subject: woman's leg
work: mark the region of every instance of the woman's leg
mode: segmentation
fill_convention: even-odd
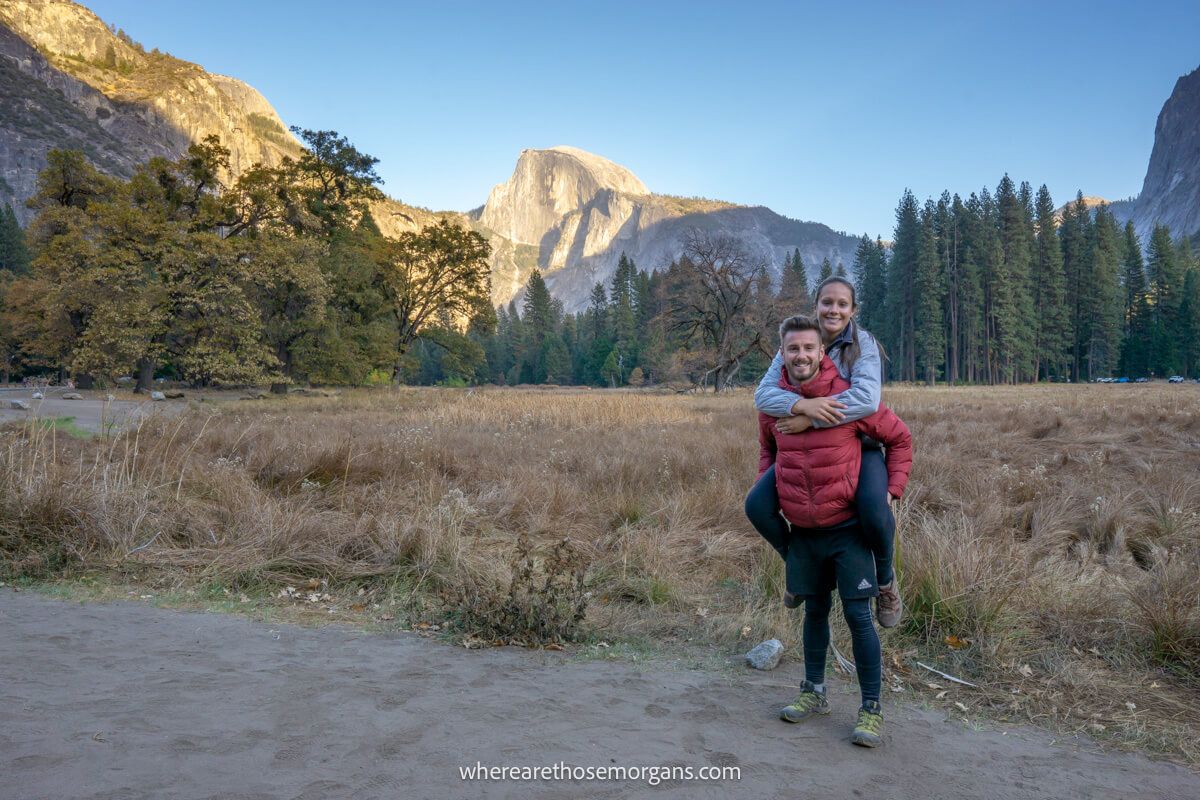
[[[844,616],[851,633],[855,663],[864,708],[871,704],[878,705],[881,689],[881,645],[873,623],[869,597],[842,601]],[[805,655],[807,664],[808,654],[806,617]]]
[[[775,467],[772,466],[759,478],[747,496],[745,502],[745,513],[754,527],[779,554],[786,561],[790,531],[788,522],[781,516],[775,478]]]
[[[895,521],[888,502],[888,478],[883,451],[875,447],[865,446],[862,451],[861,467],[856,496],[856,503],[865,543],[875,557],[877,582],[880,587],[891,584],[894,578],[893,562]]]

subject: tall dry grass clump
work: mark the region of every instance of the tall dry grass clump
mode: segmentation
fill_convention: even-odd
[[[796,642],[798,618],[780,608],[781,564],[743,519],[742,501],[755,476],[758,432],[749,394],[682,396],[622,391],[414,389],[350,392],[339,397],[206,403],[176,418],[159,417],[113,438],[78,442],[42,428],[11,426],[0,433],[0,568],[9,574],[50,575],[79,568],[134,567],[239,589],[320,580],[330,586],[393,587],[418,608],[486,642],[653,636],[715,644],[731,652],[768,635]],[[915,464],[909,490],[901,505],[898,558],[908,618],[884,639],[893,672],[921,686],[913,655],[979,683],[979,702],[1011,715],[1091,730],[1159,730],[1167,748],[1190,755],[1176,731],[1195,710],[1200,652],[1200,393],[1190,386],[887,387],[884,399],[907,421],[915,437]]]

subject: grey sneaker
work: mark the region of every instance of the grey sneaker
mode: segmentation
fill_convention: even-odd
[[[831,708],[827,700],[825,692],[817,692],[811,682],[805,680],[802,684],[800,693],[792,703],[781,710],[780,717],[785,721],[794,723],[799,722],[815,714],[827,715],[831,713]]]
[[[877,600],[877,609],[876,614],[880,627],[891,628],[896,626],[902,617],[903,606],[898,587],[898,579],[894,577],[892,582],[879,588],[879,594]]]

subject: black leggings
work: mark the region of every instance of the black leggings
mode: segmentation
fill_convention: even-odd
[[[879,702],[881,687],[881,645],[873,622],[869,597],[849,600],[842,599],[844,616],[851,633],[854,658],[863,704]],[[805,613],[803,627],[803,647],[807,680],[815,684],[823,684],[825,676],[826,656],[830,641],[829,615],[832,607],[832,592],[824,595],[810,595],[805,597]]]
[[[878,585],[886,585],[894,579],[893,562],[895,523],[888,501],[888,479],[883,451],[875,447],[864,447],[856,497],[856,504],[864,541],[875,558]],[[787,522],[781,515],[775,480],[775,470],[773,465],[759,478],[745,499],[745,512],[754,527],[785,560],[790,529]]]

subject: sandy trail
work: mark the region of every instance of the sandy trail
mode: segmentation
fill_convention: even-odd
[[[264,800],[311,798],[599,797],[716,798],[734,795],[767,798],[1200,798],[1200,778],[1180,767],[1129,754],[1100,752],[1090,741],[1051,745],[1052,736],[1036,730],[978,731],[918,709],[887,706],[887,743],[878,750],[857,749],[846,741],[857,703],[849,685],[838,681],[834,715],[791,727],[775,717],[801,676],[798,664],[733,680],[707,672],[639,668],[636,664],[572,663],[556,654],[504,649],[465,651],[406,634],[375,635],[340,627],[314,629],[254,622],[234,616],[165,610],[135,603],[82,605],[0,588],[0,798],[122,798],[238,798]],[[485,765],[551,766],[560,760],[574,766],[739,766],[741,780],[670,782],[462,781],[458,767]]]

